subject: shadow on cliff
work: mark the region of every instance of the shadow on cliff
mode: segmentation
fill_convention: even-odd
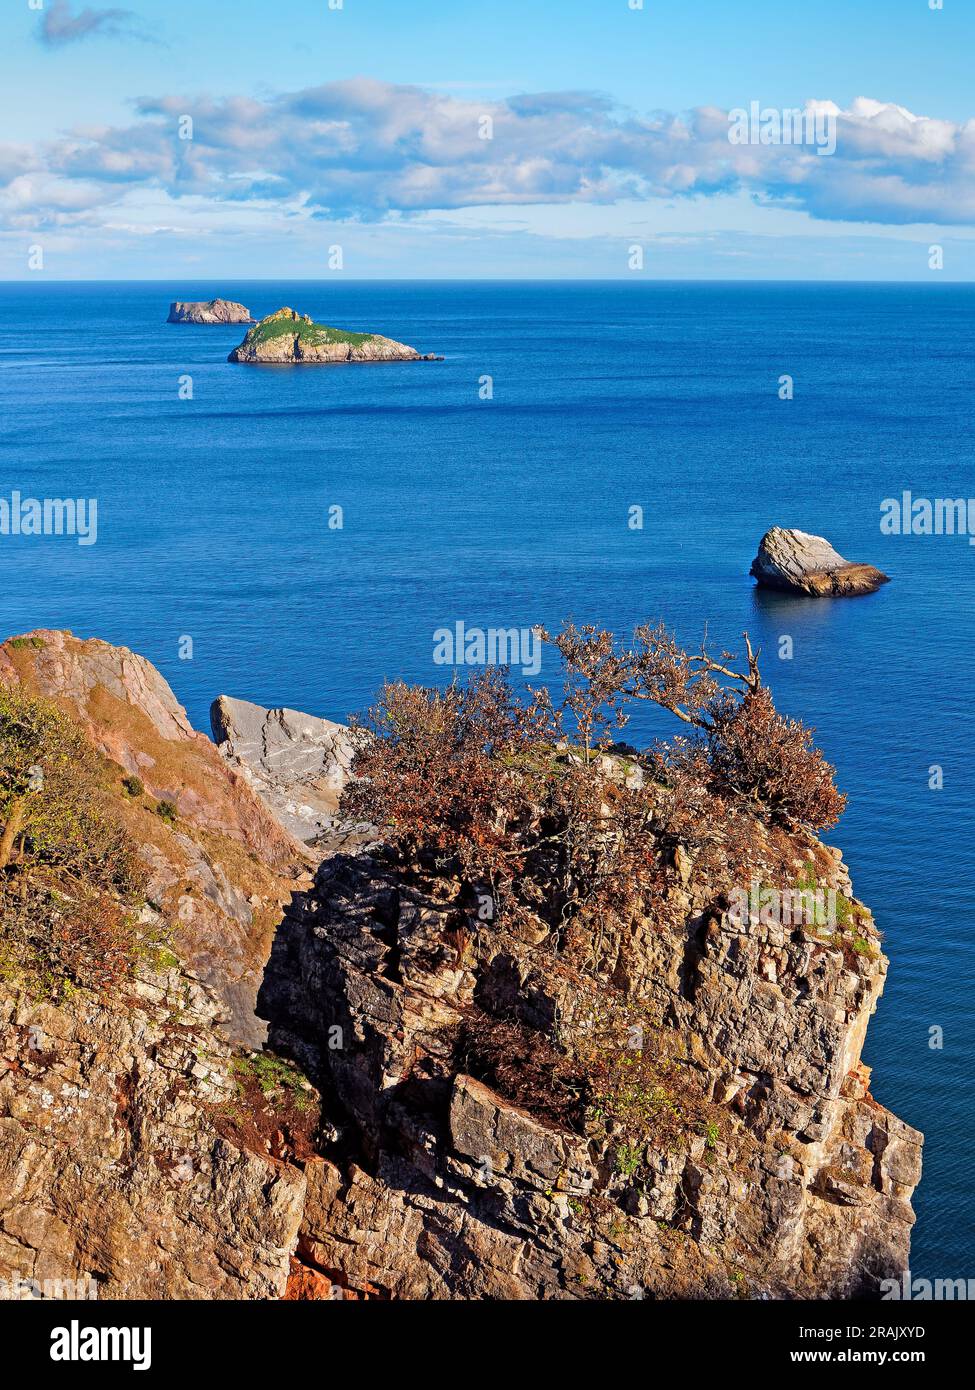
[[[427,1175],[406,1160],[399,1138],[404,1115],[423,1126],[437,1146],[446,1138],[450,1085],[444,1078],[410,1070],[392,1084],[384,1084],[384,1065],[397,1024],[396,994],[399,984],[398,893],[375,885],[356,856],[338,852],[327,859],[326,887],[318,880],[311,889],[294,892],[275,931],[257,998],[256,1015],[267,1023],[267,1048],[297,1064],[323,1097],[319,1151],[344,1169],[352,1162],[375,1174],[381,1166],[385,1183],[393,1189],[432,1191],[433,1167]]]

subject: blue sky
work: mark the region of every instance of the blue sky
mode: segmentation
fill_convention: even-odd
[[[7,0],[0,19],[6,101],[0,148],[0,276],[27,278],[29,246],[43,247],[45,274],[58,278],[325,275],[330,246],[340,245],[346,276],[624,276],[632,273],[630,246],[641,245],[648,277],[975,279],[975,97],[969,75],[975,44],[975,4],[965,0],[832,0],[792,4],[719,0],[607,0],[347,0],[336,10],[325,0],[118,0]],[[755,102],[764,110],[815,106],[835,122],[836,150],[823,158],[811,144],[730,145],[727,113]],[[930,270],[930,245],[943,246],[942,271]],[[181,119],[193,118],[193,140],[178,140]]]

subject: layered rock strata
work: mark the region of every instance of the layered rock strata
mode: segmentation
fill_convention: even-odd
[[[332,721],[285,708],[272,709],[222,695],[211,706],[211,729],[221,757],[245,778],[281,826],[321,859],[326,852],[350,845],[364,828],[347,823],[339,814],[339,802],[348,778],[355,742],[348,728]]]
[[[296,1057],[339,1106],[342,1140],[332,1160],[311,1174],[300,1248],[308,1262],[355,1288],[398,1298],[851,1297],[876,1293],[880,1281],[906,1268],[913,1215],[909,1200],[920,1173],[921,1135],[874,1101],[859,1051],[887,969],[874,937],[856,949],[840,936],[734,923],[712,885],[675,866],[670,893],[681,923],[665,933],[648,921],[623,922],[604,939],[601,977],[590,981],[559,961],[543,934],[533,942],[492,924],[475,925],[454,884],[431,895],[378,850],[325,861],[311,891],[295,899],[276,938],[259,1002],[273,1045]],[[590,1024],[600,1007],[600,978],[639,1007],[645,1048],[674,1063],[708,1104],[706,1122],[665,1144],[633,1148],[602,1132],[590,1134],[541,1118],[497,1089],[471,1073],[466,1038],[472,1021],[525,1030],[527,1054]],[[849,887],[840,857],[810,843],[834,885]]]
[[[840,555],[825,538],[799,531],[773,527],[763,537],[750,571],[761,586],[814,597],[831,596],[854,596],[871,593],[889,581],[889,577],[872,565],[850,562]]]

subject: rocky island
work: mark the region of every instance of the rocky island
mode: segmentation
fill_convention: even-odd
[[[554,640],[570,671],[599,669],[600,684],[657,697],[699,731],[697,752],[642,753],[588,733],[537,732],[495,674],[445,693],[387,686],[365,734],[305,715],[219,699],[212,715],[219,748],[194,730],[168,685],[146,660],[123,648],[42,629],[0,645],[0,1281],[88,1280],[104,1299],[421,1299],[846,1298],[871,1295],[906,1268],[922,1137],[873,1098],[860,1050],[888,968],[877,930],[838,852],[817,837],[844,805],[806,729],[777,715],[751,656],[744,670],[681,651],[663,629],[643,629],[630,652],[570,628]]]
[[[434,354],[421,354],[411,347],[380,335],[352,332],[320,324],[288,307],[284,307],[263,319],[250,330],[241,344],[230,353],[227,361],[254,364],[322,364],[444,360]]]
[[[239,303],[217,298],[207,302],[182,302],[176,301],[171,304],[167,322],[172,323],[204,325],[254,323],[255,321],[246,307]]]
[[[760,586],[810,596],[853,596],[871,593],[889,581],[889,577],[870,564],[848,562],[824,537],[812,535],[799,530],[773,527],[764,536],[750,570]]]

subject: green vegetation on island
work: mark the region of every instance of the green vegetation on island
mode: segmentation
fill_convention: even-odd
[[[356,348],[372,340],[374,335],[347,331],[311,321],[307,317],[295,318],[272,315],[255,326],[247,336],[250,345],[255,347],[281,337],[296,337],[304,344],[311,346],[346,343]]]

